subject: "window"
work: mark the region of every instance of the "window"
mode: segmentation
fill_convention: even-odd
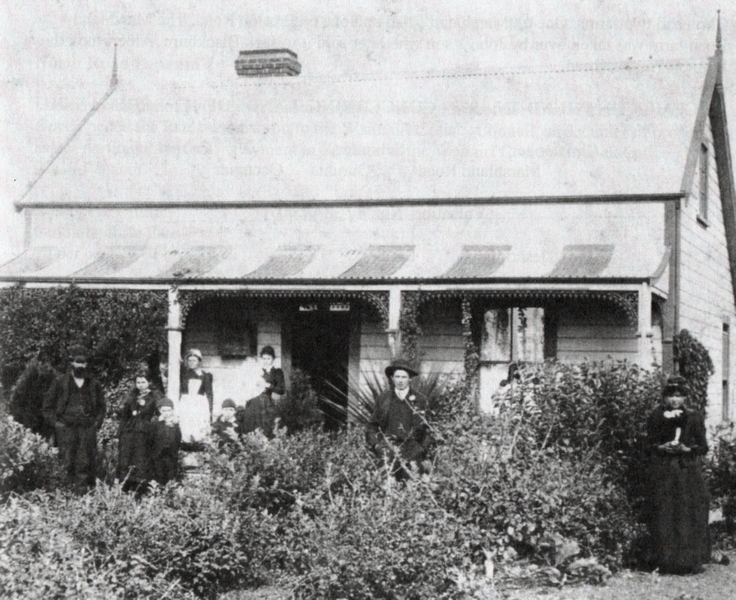
[[[701,220],[707,223],[708,215],[708,185],[709,155],[708,148],[705,144],[701,145],[699,183],[699,211],[698,215]]]

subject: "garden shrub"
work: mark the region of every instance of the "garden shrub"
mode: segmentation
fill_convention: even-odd
[[[58,374],[51,366],[36,359],[32,359],[28,364],[16,383],[12,390],[9,406],[9,411],[16,421],[47,438],[53,434],[53,428],[45,422],[42,413],[43,402],[45,394]]]
[[[434,499],[430,490],[421,483],[411,483],[405,487],[388,478],[378,490],[347,498],[342,497],[326,505],[318,518],[313,519],[306,542],[310,569],[301,580],[294,593],[297,598],[323,598],[328,599],[349,598],[357,600],[404,598],[408,599],[449,598],[455,592],[454,569],[465,571],[472,568],[473,542],[481,537],[479,531],[441,508]]]
[[[321,426],[323,422],[323,415],[319,408],[319,399],[311,384],[310,377],[303,371],[299,369],[294,369],[291,374],[289,388],[284,398],[277,403],[276,415],[279,420],[280,426],[285,427],[290,433]]]
[[[0,364],[3,370],[3,387],[7,391],[32,358],[36,358],[61,372],[68,371],[68,348],[75,343],[82,343],[91,350],[90,369],[105,386],[114,385],[131,369],[165,344],[165,327],[167,315],[167,301],[165,292],[158,291],[102,290],[88,290],[73,286],[53,288],[31,289],[19,285],[0,290]]]
[[[736,532],[736,433],[732,422],[728,428],[719,431],[713,440],[710,455],[707,462],[707,470],[709,489],[714,505],[721,509],[725,523],[726,535],[733,536]],[[732,539],[731,544],[736,543]]]
[[[497,398],[497,414],[492,418],[465,412],[465,416],[437,423],[444,443],[438,450],[436,473],[440,502],[450,511],[495,534],[495,558],[518,554],[542,563],[552,563],[548,538],[555,536],[576,540],[585,556],[593,556],[615,569],[631,559],[639,537],[643,535],[642,516],[646,461],[645,433],[647,416],[660,398],[661,375],[643,370],[626,362],[521,365],[521,377]]]
[[[21,492],[41,488],[52,489],[60,485],[63,480],[61,468],[57,456],[57,450],[51,447],[47,440],[18,423],[10,416],[0,409],[0,498],[4,498],[9,492]]]
[[[709,377],[715,372],[713,363],[705,346],[692,336],[688,330],[684,329],[673,337],[673,348],[674,358],[679,367],[679,374],[686,379],[689,393],[688,404],[705,416],[708,403],[707,393]]]
[[[123,598],[123,591],[117,583],[114,565],[102,567],[96,564],[93,552],[79,545],[68,532],[51,522],[43,504],[31,499],[13,497],[4,503],[0,512],[0,595],[4,598],[26,599],[67,598]]]
[[[275,528],[274,521],[254,511],[233,511],[228,509],[227,502],[212,492],[209,480],[188,485],[157,488],[141,498],[123,492],[119,485],[100,484],[90,493],[82,497],[65,493],[40,493],[20,499],[11,497],[0,512],[0,557],[12,555],[13,568],[3,571],[0,559],[0,590],[17,589],[19,597],[30,597],[40,584],[26,579],[24,572],[38,572],[39,557],[50,572],[42,574],[51,593],[37,597],[68,597],[88,586],[100,592],[86,594],[91,598],[123,597],[127,598],[168,596],[176,598],[193,597],[215,598],[217,594],[243,586],[261,584],[264,580],[261,557],[264,540],[273,540]],[[27,543],[19,544],[13,540],[13,530],[24,539]],[[59,548],[46,544],[46,540],[63,541]],[[39,536],[34,545],[32,536]]]
[[[213,597],[218,593],[288,580],[295,581],[294,598],[458,598],[462,581],[483,582],[484,562],[499,565],[498,574],[511,573],[521,557],[554,583],[582,577],[597,581],[630,560],[642,531],[640,507],[646,416],[660,398],[661,375],[623,362],[521,365],[521,377],[499,397],[497,415],[477,415],[461,381],[438,398],[433,425],[438,442],[433,472],[399,483],[378,467],[366,445],[362,426],[329,433],[316,428],[277,429],[271,439],[258,432],[246,435],[233,451],[223,452],[214,443],[205,448],[203,470],[178,485],[156,486],[139,500],[104,482],[82,499],[64,492],[25,494],[22,514],[42,532],[69,540],[76,552],[59,555],[58,580],[69,586],[74,563],[90,573],[75,585],[107,586],[105,594],[132,597],[161,596],[166,585],[174,586],[171,597]],[[112,464],[117,422],[109,417],[99,436]],[[29,564],[38,558],[30,546],[19,547],[16,559]],[[123,380],[110,396],[111,410],[128,390]],[[728,482],[732,466],[724,459],[716,476]]]

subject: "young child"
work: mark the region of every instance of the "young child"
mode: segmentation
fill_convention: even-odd
[[[232,446],[238,439],[240,431],[236,416],[237,408],[235,402],[229,398],[223,401],[221,409],[221,414],[212,426],[212,431],[213,435],[221,447]]]
[[[155,478],[158,483],[163,485],[172,480],[177,478],[179,469],[179,450],[182,437],[172,401],[168,398],[162,398],[159,403],[160,418],[154,422],[153,440],[154,456],[153,461]]]
[[[124,481],[124,489],[144,492],[148,482],[153,477],[151,443],[152,427],[151,422],[158,414],[157,402],[159,398],[158,392],[150,388],[150,375],[145,371],[139,371],[135,378],[135,386],[126,400],[119,412],[120,421],[118,475],[120,481]]]

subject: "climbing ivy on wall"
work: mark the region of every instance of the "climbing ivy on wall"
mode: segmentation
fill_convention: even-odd
[[[68,349],[72,344],[81,343],[92,352],[90,368],[104,385],[115,385],[135,364],[145,360],[151,353],[164,350],[166,338],[167,300],[165,291],[98,290],[82,289],[74,285],[68,287],[31,289],[20,286],[0,290],[0,362],[3,388],[8,391],[30,360],[35,359],[60,371],[68,369]]]
[[[708,402],[707,394],[709,377],[715,372],[714,365],[708,352],[704,345],[691,335],[688,330],[684,329],[674,336],[673,343],[674,358],[679,367],[679,374],[686,379],[689,389],[689,404],[705,415]]]
[[[399,327],[401,335],[401,356],[412,364],[417,365],[419,360],[419,346],[418,341],[422,332],[418,319],[421,296],[419,292],[402,292],[402,307],[399,322]]]

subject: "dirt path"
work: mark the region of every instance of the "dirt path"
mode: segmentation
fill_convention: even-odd
[[[683,576],[664,576],[654,573],[624,571],[613,576],[603,586],[583,585],[571,586],[560,589],[549,587],[513,590],[507,589],[489,590],[485,597],[491,600],[697,600],[736,600],[736,553],[729,553],[731,564],[727,566],[711,564],[705,566],[705,572],[697,575]],[[219,600],[284,600],[290,598],[290,594],[285,590],[276,588],[262,588],[258,590],[235,592],[221,596]]]
[[[543,589],[509,590],[499,595],[507,600],[530,600],[539,598],[550,600],[736,600],[736,555],[730,552],[731,564],[727,566],[712,564],[706,565],[704,573],[690,576],[664,576],[648,573],[625,571],[609,579],[604,586],[585,585],[566,588],[559,590],[552,588]]]

